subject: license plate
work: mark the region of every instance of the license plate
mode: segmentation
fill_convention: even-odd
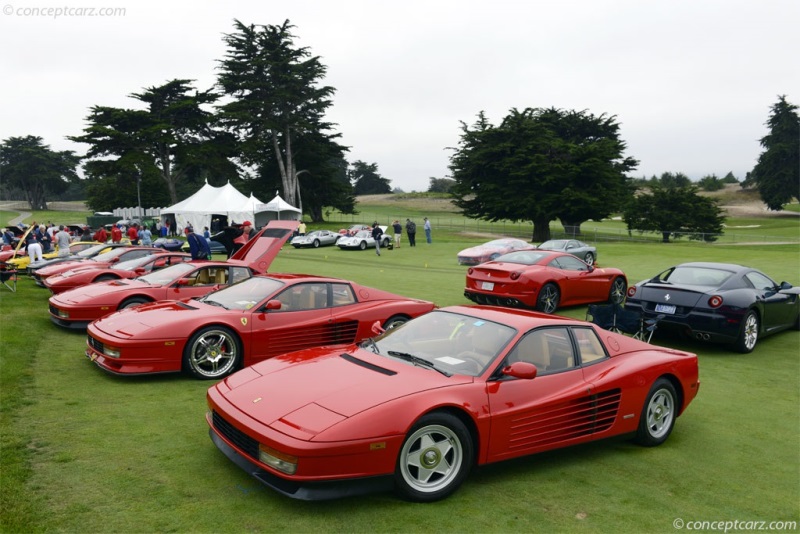
[[[481,289],[483,290],[492,291],[494,287],[494,283],[492,282],[485,282],[485,281],[481,283]]]
[[[676,310],[676,305],[656,304],[655,309],[656,312],[664,313],[669,314],[674,314]]]

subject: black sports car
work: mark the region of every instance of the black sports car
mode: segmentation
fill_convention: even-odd
[[[800,289],[786,282],[779,284],[760,271],[740,265],[721,263],[692,262],[674,266],[650,279],[629,287],[625,308],[643,313],[646,319],[662,315],[658,328],[674,328],[690,337],[705,341],[729,343],[739,352],[748,353],[755,348],[758,338],[791,328],[800,330]]]

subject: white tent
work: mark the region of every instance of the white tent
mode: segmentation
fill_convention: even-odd
[[[254,223],[255,215],[254,206],[262,204],[255,196],[246,197],[228,182],[225,186],[219,187],[212,186],[207,183],[193,195],[174,205],[161,210],[162,221],[172,216],[180,231],[190,224],[198,232],[202,232],[204,227],[209,227],[213,231],[235,223],[241,223],[247,219]]]
[[[254,209],[255,213],[255,222],[258,227],[265,225],[270,220],[300,220],[302,217],[301,211],[288,203],[277,194],[270,202],[265,204],[261,203],[256,204]]]

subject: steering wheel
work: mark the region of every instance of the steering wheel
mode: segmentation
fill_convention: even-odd
[[[459,353],[456,357],[459,359],[464,360],[464,364],[458,364],[458,367],[466,370],[470,375],[477,376],[482,371],[484,366],[481,362],[482,358],[479,354],[473,351],[466,351]]]

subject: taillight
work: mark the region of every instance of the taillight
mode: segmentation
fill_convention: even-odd
[[[510,275],[510,279],[512,280],[516,280],[520,277],[521,273],[519,272],[514,272]]]
[[[628,297],[632,297],[636,294],[637,288],[634,286],[630,286],[627,291],[627,293]]]
[[[718,295],[713,295],[708,301],[708,305],[712,308],[718,308],[722,305],[723,301],[722,297]]]

